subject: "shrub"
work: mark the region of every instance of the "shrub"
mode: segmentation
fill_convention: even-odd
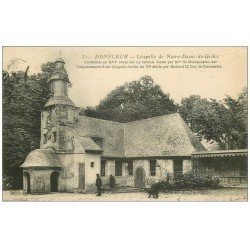
[[[210,177],[212,176],[201,177],[197,177],[192,174],[184,174],[174,178],[172,182],[169,182],[169,180],[164,180],[154,184],[150,187],[164,192],[168,191],[183,190],[206,189],[216,189],[221,187],[220,183],[218,178]]]
[[[2,184],[3,186],[3,190],[9,190],[13,189],[13,188],[14,184],[13,186],[14,180],[13,182],[13,177],[8,176],[4,175],[3,176],[3,180]]]

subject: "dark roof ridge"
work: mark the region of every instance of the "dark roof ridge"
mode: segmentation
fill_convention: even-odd
[[[112,122],[112,123],[125,124],[139,122],[147,120],[157,119],[158,118],[166,116],[177,115],[181,116],[178,112],[174,112],[176,113],[165,114],[152,117],[142,119],[129,122],[120,122],[108,120],[98,118],[86,116],[85,115],[81,115],[78,117],[85,117],[91,119],[103,121]]]
[[[242,153],[240,152],[247,153],[248,151],[248,149],[234,149],[232,150],[220,150],[208,151],[204,151],[194,152],[191,154],[214,154],[229,153]]]
[[[123,124],[125,123],[115,121],[107,120],[93,117],[91,117],[83,115],[79,115],[79,117],[85,117],[91,119],[103,121],[111,122],[114,123]]]
[[[185,132],[186,137],[187,135],[188,140],[191,144],[194,149],[194,152],[201,151],[206,151],[206,149],[201,143],[189,126],[187,124],[184,119],[183,119],[181,115],[179,115],[179,117],[183,125],[182,129],[183,128]]]
[[[161,115],[156,116],[142,119],[141,120],[137,120],[129,122],[123,123],[126,124],[132,123],[139,122],[147,120],[151,120],[166,116],[177,115],[181,116],[180,115],[178,112],[174,112],[176,113],[173,113]]]

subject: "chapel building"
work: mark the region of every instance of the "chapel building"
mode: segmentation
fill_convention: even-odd
[[[173,178],[178,175],[188,173],[193,170],[192,157],[198,158],[207,155],[207,151],[178,113],[171,114],[127,123],[122,123],[88,117],[79,115],[79,109],[68,96],[69,79],[65,68],[63,59],[59,58],[55,63],[55,68],[49,80],[51,86],[52,96],[46,104],[41,114],[41,131],[40,148],[30,152],[22,165],[23,171],[23,188],[26,193],[74,192],[91,192],[95,191],[96,174],[100,174],[105,186],[108,182],[110,174],[114,176],[118,186],[143,188],[146,184],[150,185],[155,182],[169,178]]]

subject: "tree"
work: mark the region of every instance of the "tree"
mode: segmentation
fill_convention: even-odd
[[[240,94],[238,98],[234,99],[232,97],[228,96],[224,99],[228,112],[228,121],[230,125],[230,143],[232,144],[231,148],[247,148],[247,95],[247,88],[244,88]]]
[[[247,148],[247,97],[246,95],[247,91],[243,90],[238,99],[233,99],[232,97],[228,96],[221,101],[219,101],[212,99],[209,100],[193,95],[187,98],[183,98],[181,102],[180,111],[182,116],[188,124],[193,132],[200,136],[209,141],[217,141],[222,149],[232,149]]]
[[[170,97],[169,94],[165,94],[161,89],[160,86],[155,84],[153,80],[150,76],[144,76],[138,80],[123,84],[123,85],[118,87],[107,95],[106,98],[101,101],[98,106],[94,107],[88,107],[80,112],[87,116],[121,122],[128,122],[142,119],[166,114],[172,113],[177,111],[178,107]]]
[[[3,169],[4,183],[10,185],[14,188],[21,188],[22,184],[22,172],[20,166],[24,161],[28,153],[35,148],[39,148],[40,134],[40,126],[41,122],[40,117],[40,113],[48,99],[50,95],[50,88],[47,81],[54,66],[52,63],[48,63],[41,66],[42,71],[41,73],[28,76],[27,73],[21,71],[9,73],[6,71],[2,71],[3,85]]]

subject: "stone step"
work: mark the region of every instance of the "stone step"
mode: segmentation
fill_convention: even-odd
[[[118,187],[120,188],[108,189],[110,188],[104,189],[103,188],[103,192],[116,193],[126,193],[141,192],[145,190],[142,188],[126,187]]]
[[[141,188],[129,187],[117,187],[112,189],[104,187],[103,189],[102,187],[102,192],[105,193],[105,192],[108,193],[129,193],[142,192],[146,189]],[[84,194],[87,193],[89,193],[84,190],[84,189],[77,188],[73,190],[73,193],[80,193]]]

